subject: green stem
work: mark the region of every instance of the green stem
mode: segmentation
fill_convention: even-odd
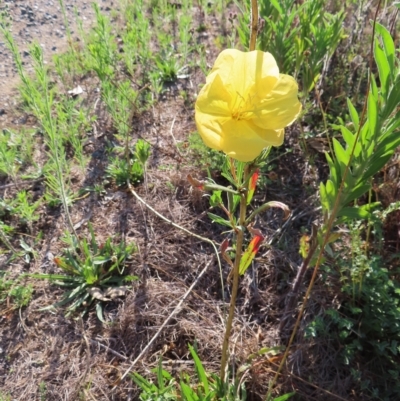
[[[247,190],[241,193],[240,205],[239,228],[237,229],[236,242],[236,253],[233,271],[233,279],[232,294],[231,298],[228,318],[224,338],[222,352],[220,378],[223,384],[225,381],[225,374],[228,357],[228,353],[229,341],[235,312],[235,308],[239,282],[239,270],[242,254],[244,231],[244,224],[246,219],[247,199]]]

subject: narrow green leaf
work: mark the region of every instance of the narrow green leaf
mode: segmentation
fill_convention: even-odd
[[[161,391],[164,390],[164,379],[162,371],[163,371],[162,364],[162,357],[160,356],[158,365],[157,374],[158,387]]]
[[[229,160],[228,158],[225,158],[222,168],[222,170],[221,175],[224,177],[234,186],[237,184],[232,176],[230,169]]]
[[[361,183],[352,189],[350,193],[348,194],[347,195],[343,204],[346,205],[353,201],[353,200],[358,199],[363,195],[369,190],[371,186],[369,183],[365,184],[366,183]]]
[[[88,225],[89,231],[91,235],[91,243],[92,249],[94,254],[97,254],[98,250],[98,248],[96,240],[95,235],[92,224],[89,221]]]
[[[329,154],[326,152],[325,154],[328,164],[330,172],[330,177],[334,184],[337,186],[339,181],[338,172],[335,164]],[[340,174],[340,171],[339,172]]]
[[[207,213],[207,214],[212,221],[219,224],[227,226],[231,228],[232,228],[232,226],[230,222],[215,214],[211,213]]]
[[[378,99],[379,95],[379,93],[378,89],[374,75],[371,75],[371,88],[370,93],[371,95],[371,92],[375,99]]]
[[[332,138],[334,139],[332,141],[336,159],[338,160],[340,167],[341,176],[343,176],[344,172],[345,169],[349,161],[349,156],[342,146],[336,138]]]
[[[80,281],[55,281],[54,284],[59,286],[62,287],[69,288],[74,287],[74,288],[79,284],[81,283],[81,279]]]
[[[349,219],[367,219],[370,215],[371,211],[377,206],[380,205],[380,202],[377,202],[370,205],[366,205],[359,207],[345,207],[340,210],[337,215],[337,217],[345,217]]]
[[[83,239],[81,242],[84,254],[84,255],[81,256],[86,256],[86,257],[90,255],[91,255],[91,253],[89,249],[88,243],[87,243],[86,239]]]
[[[393,154],[393,150],[389,150],[383,149],[375,154],[373,159],[369,162],[369,167],[363,175],[363,180],[366,180],[380,171],[383,166],[388,162],[390,158]]]
[[[174,380],[171,374],[165,370],[163,368],[162,370],[162,375],[165,380],[170,381]],[[157,374],[158,368],[159,367],[151,369],[152,372],[156,374]]]
[[[53,274],[29,274],[30,277],[38,279],[42,279],[57,280],[63,280],[67,279],[71,280],[75,279],[75,278],[63,275]]]
[[[355,131],[357,132],[359,127],[359,116],[354,106],[349,98],[347,98],[347,105],[349,110],[350,116],[354,126]]]
[[[390,117],[390,116],[393,112],[398,106],[400,102],[400,73],[397,77],[395,82],[391,88],[386,100],[383,111],[382,110],[381,116],[382,120],[385,120]]]
[[[96,307],[96,314],[98,318],[102,323],[106,323],[106,322],[104,318],[103,309],[103,304],[102,306],[101,302],[97,302]]]
[[[240,186],[243,182],[244,168],[245,170],[246,163],[244,162],[237,161],[236,164],[236,171],[237,179],[239,183]]]
[[[377,106],[377,96],[375,97],[371,92],[368,97],[368,113],[367,113],[369,125],[369,140],[373,140],[375,137],[375,135],[377,127],[378,111]]]
[[[83,291],[86,291],[86,283],[84,283],[77,287],[72,291],[71,292],[69,296],[70,298],[75,297]]]
[[[351,167],[349,167],[347,171],[346,177],[345,180],[345,190],[346,192],[348,188],[353,188],[359,180],[359,177],[355,176],[353,171],[355,171],[355,169]]]
[[[320,185],[320,193],[321,205],[324,211],[328,212],[330,211],[330,207],[328,198],[325,185],[321,182]]]
[[[72,302],[76,297],[81,295],[84,293],[86,293],[86,289],[84,289],[76,293],[72,296],[71,295],[70,296],[71,292],[67,292],[63,297],[62,300],[52,305],[52,307],[56,308],[59,307],[66,305],[68,303]]]
[[[82,271],[82,267],[78,262],[76,259],[75,255],[72,255],[71,252],[67,251],[66,254],[66,259],[67,261],[71,266],[74,270],[75,274],[80,275]],[[85,243],[86,241],[84,240],[81,242]]]
[[[379,44],[378,40],[375,40],[374,52],[374,56],[378,69],[379,76],[381,87],[381,93],[384,99],[386,100],[388,92],[390,79],[389,80],[390,72],[390,66],[384,51]]]
[[[276,9],[279,13],[281,15],[285,14],[284,13],[282,8],[279,2],[280,1],[275,0],[271,0],[271,3]]]
[[[130,282],[139,280],[139,277],[134,275],[129,275],[125,276],[121,279],[125,282]]]
[[[327,180],[325,188],[326,188],[326,192],[329,204],[329,211],[332,211],[335,202],[337,190],[334,184],[331,180]]]
[[[293,392],[292,393],[288,393],[283,395],[276,398],[275,397],[273,401],[286,401],[297,393]]]
[[[355,139],[355,135],[352,133],[350,131],[347,127],[343,126],[341,126],[341,132],[344,140],[345,140],[347,147],[347,149],[352,149],[354,144]]]
[[[371,142],[369,136],[370,131],[369,128],[369,120],[367,119],[361,129],[359,141],[362,147],[362,157],[365,161],[370,156],[367,152],[366,149],[369,143]]]
[[[79,297],[68,307],[66,316],[70,315],[72,313],[84,303],[87,298],[89,298],[90,294],[86,292],[86,293]]]
[[[386,127],[385,126],[386,133],[391,133],[396,130],[400,127],[400,110],[399,110],[396,115],[392,117]],[[399,83],[400,85],[400,80]]]
[[[387,60],[389,64],[391,73],[393,74],[395,70],[395,47],[394,42],[389,32],[384,26],[377,22],[376,21],[375,26],[376,32],[381,35],[385,53]]]
[[[181,384],[181,393],[185,401],[199,401],[199,398],[195,393],[187,384],[182,381],[181,380],[180,386]]]
[[[203,385],[204,387],[206,396],[209,392],[209,386],[207,376],[201,361],[193,347],[189,344],[189,349],[195,364],[196,369],[199,380]]]
[[[233,214],[235,210],[234,205],[234,195],[232,193],[228,192],[227,193],[228,207],[228,211],[232,214]]]
[[[382,139],[379,143],[377,148],[377,152],[381,150],[379,149],[384,149],[388,151],[392,151],[394,152],[400,144],[400,137],[399,133],[389,133],[389,135],[386,135],[386,132]]]
[[[148,394],[155,390],[157,390],[155,386],[150,382],[140,375],[138,373],[134,372],[131,376],[132,380],[143,390]]]
[[[236,211],[238,206],[239,206],[241,197],[240,195],[233,195],[233,210]]]
[[[97,256],[92,260],[93,265],[100,265],[105,263],[111,260],[112,259],[111,255],[110,257],[101,256]]]

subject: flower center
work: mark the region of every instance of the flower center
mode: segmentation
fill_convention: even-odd
[[[241,108],[237,109],[234,109],[232,112],[232,119],[237,120],[247,120],[251,119],[253,113],[252,112],[248,110],[244,110]]]
[[[247,97],[246,99],[240,95],[238,93],[238,96],[232,109],[232,114],[231,112],[232,119],[237,120],[248,120],[252,118],[253,112],[252,101],[251,97]]]

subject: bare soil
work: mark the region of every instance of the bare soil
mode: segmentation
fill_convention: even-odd
[[[51,63],[52,55],[61,53],[67,49],[68,45],[67,29],[65,23],[59,0],[29,0],[25,1],[11,0],[1,0],[0,5],[0,11],[12,19],[11,31],[18,47],[27,71],[33,71],[29,55],[29,46],[34,40],[42,46],[46,63]],[[19,78],[11,54],[3,40],[0,38],[0,128],[19,123],[14,113],[18,101],[16,88],[19,83]],[[82,22],[82,26],[85,31],[92,25],[95,19],[94,11],[90,1],[68,0],[64,2],[65,13],[73,42],[79,40],[78,19]],[[117,4],[111,0],[99,0],[100,10],[108,15],[112,8],[117,11]]]

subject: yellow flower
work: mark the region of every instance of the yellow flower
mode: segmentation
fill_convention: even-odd
[[[201,90],[197,99],[195,117],[198,130],[205,144],[211,148],[222,151],[234,159],[245,162],[254,160],[266,146],[279,146],[283,143],[284,135],[284,128],[294,122],[301,110],[301,105],[297,98],[298,86],[293,77],[279,73],[278,67],[274,58],[271,54],[260,51],[242,52],[234,49],[228,49],[221,52],[206,80],[206,84]]]

